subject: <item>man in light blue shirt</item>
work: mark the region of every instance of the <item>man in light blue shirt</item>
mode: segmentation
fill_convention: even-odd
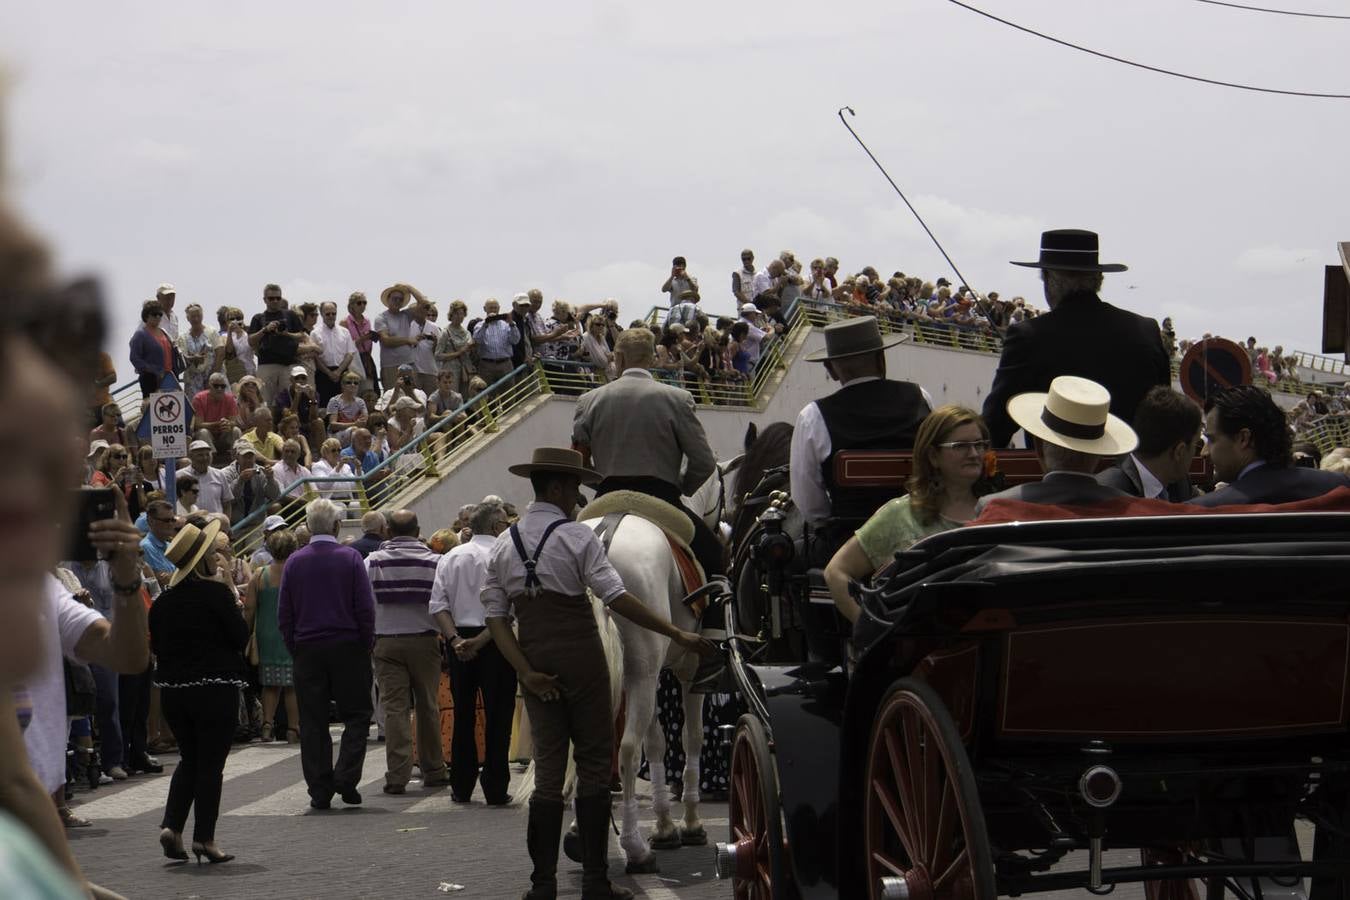
[[[163,586],[177,569],[167,558],[165,554],[168,545],[178,530],[177,519],[172,505],[163,500],[156,500],[147,505],[146,514],[149,533],[141,540],[141,546],[145,559]]]
[[[485,319],[473,329],[473,339],[478,343],[479,355],[478,373],[489,386],[512,372],[512,348],[520,339],[520,331],[508,316],[500,316],[500,307],[497,299],[488,299],[484,305]]]

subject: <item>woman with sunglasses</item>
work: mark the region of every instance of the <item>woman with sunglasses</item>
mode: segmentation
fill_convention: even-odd
[[[358,291],[350,294],[347,305],[348,313],[342,323],[351,335],[364,370],[366,386],[378,394],[380,387],[378,372],[373,355],[373,345],[372,322],[364,316],[368,302],[364,293]]]
[[[219,357],[223,360],[222,368],[231,383],[239,382],[246,376],[253,376],[257,371],[256,353],[249,343],[243,311],[230,306],[226,311],[226,330],[221,337]]]
[[[88,482],[91,487],[103,487],[114,484],[124,484],[128,474],[133,469],[128,465],[129,459],[129,453],[126,447],[120,444],[112,444],[99,456],[95,458],[94,467]]]
[[[164,491],[162,463],[154,457],[153,448],[147,444],[141,446],[137,451],[137,465],[130,479],[127,496],[130,514],[133,521],[138,521],[153,498],[151,494]]]
[[[991,447],[988,428],[978,414],[964,406],[944,405],[930,413],[919,426],[913,450],[913,471],[906,485],[908,493],[883,505],[835,554],[826,567],[825,578],[836,607],[851,623],[857,620],[861,610],[848,591],[849,580],[866,578],[892,560],[894,553],[905,549],[926,536],[960,526],[975,517],[975,508],[984,474],[984,453]]]
[[[182,358],[177,348],[167,333],[161,327],[165,312],[158,300],[151,300],[143,304],[141,315],[143,326],[134,333],[130,342],[130,360],[137,374],[143,398],[159,391],[166,373],[178,376],[184,371]]]

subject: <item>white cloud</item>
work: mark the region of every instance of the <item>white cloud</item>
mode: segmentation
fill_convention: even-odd
[[[164,169],[186,170],[197,160],[197,151],[180,143],[156,140],[148,137],[143,137],[130,142],[123,147],[123,153],[134,162]]]

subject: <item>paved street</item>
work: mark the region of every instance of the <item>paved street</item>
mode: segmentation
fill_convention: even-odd
[[[228,760],[217,837],[221,848],[238,858],[220,866],[173,863],[163,858],[156,837],[175,755],[160,756],[167,770],[160,776],[141,776],[77,795],[74,805],[79,814],[94,821],[93,827],[68,831],[77,856],[90,878],[135,900],[221,900],[237,898],[274,898],[278,900],[417,897],[516,898],[528,885],[529,862],[524,845],[526,815],[522,808],[488,808],[479,801],[468,807],[452,803],[448,790],[425,791],[414,781],[402,797],[382,794],[383,744],[369,743],[361,808],[347,808],[335,797],[332,811],[310,811],[295,744],[239,745]],[[611,877],[650,900],[730,898],[730,886],[713,879],[711,846],[660,853],[661,875],[623,876],[621,857],[615,842],[611,849]],[[577,898],[580,893],[580,866],[560,858],[560,897]],[[711,841],[721,839],[726,830],[726,803],[708,803],[703,808]],[[643,802],[646,832],[651,823],[650,802]],[[464,890],[441,893],[441,884],[462,885]]]

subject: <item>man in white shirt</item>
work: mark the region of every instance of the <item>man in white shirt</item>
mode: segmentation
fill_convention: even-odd
[[[212,513],[228,512],[226,507],[234,498],[231,476],[224,469],[213,467],[211,463],[213,452],[212,444],[203,440],[195,440],[189,446],[188,457],[191,463],[188,473],[197,481],[198,495],[195,503],[200,510]]]
[[[476,783],[481,782],[484,797],[489,806],[508,803],[509,763],[508,756],[517,687],[515,672],[493,642],[486,628],[484,608],[480,596],[495,540],[510,524],[502,501],[492,498],[475,505],[467,518],[473,535],[468,542],[453,548],[438,561],[432,593],[432,605],[438,626],[453,650],[449,663],[454,706],[454,724],[449,769],[452,800],[469,803]],[[479,761],[475,737],[476,698],[481,688],[483,698],[485,735],[484,759]]]
[[[746,323],[748,327],[747,336],[741,343],[742,349],[747,353],[751,366],[757,363],[762,354],[765,338],[775,332],[775,326],[760,327],[766,323],[763,312],[753,303],[746,303],[740,309],[741,317]]]
[[[426,395],[436,391],[439,366],[435,358],[435,347],[440,335],[440,329],[429,317],[432,303],[424,298],[416,301],[411,308],[411,319],[408,335],[414,342],[412,349],[412,362],[416,385]]]
[[[321,408],[326,408],[329,400],[341,392],[340,381],[343,372],[351,371],[365,377],[363,366],[357,357],[357,351],[351,333],[345,326],[338,323],[336,302],[328,301],[320,304],[320,321],[310,333],[311,341],[320,347],[320,354],[315,362],[315,382]]]
[[[176,288],[171,283],[161,283],[157,290],[156,298],[163,309],[164,315],[161,321],[161,328],[170,338],[172,342],[177,343],[179,336],[179,321],[173,310],[176,299]]]

